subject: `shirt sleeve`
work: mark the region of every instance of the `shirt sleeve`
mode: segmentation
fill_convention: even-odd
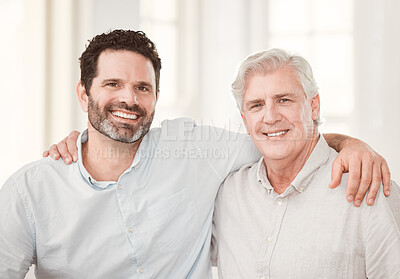
[[[34,247],[33,226],[32,218],[28,210],[28,205],[21,194],[14,180],[11,177],[3,186],[0,191],[0,278],[24,278],[29,268],[34,262],[35,249]]]
[[[173,150],[169,152],[175,155],[177,151],[183,150],[190,153],[191,160],[196,159],[200,162],[205,160],[216,174],[223,180],[230,173],[239,170],[243,165],[256,162],[261,158],[261,155],[248,135],[227,129],[208,125],[197,125],[193,119],[185,118],[181,118],[173,120],[166,120],[161,123],[160,138],[159,140],[165,143],[174,142],[174,147],[179,146],[178,150]]]
[[[223,180],[228,174],[239,170],[242,166],[256,162],[261,158],[261,155],[248,135],[220,128],[209,126],[201,126],[199,129],[203,135],[208,135],[208,139],[203,136],[203,140],[198,143],[204,146],[203,147],[211,150],[210,163],[218,174],[219,174]]]
[[[378,193],[375,205],[370,207],[369,208],[366,232],[366,257],[367,277],[371,279],[380,278],[385,279],[400,278],[400,220],[399,207],[400,201],[399,188],[397,184],[392,181],[393,196],[392,193],[390,199],[384,197],[382,191]]]

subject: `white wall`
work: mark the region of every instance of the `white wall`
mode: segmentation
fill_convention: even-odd
[[[199,81],[200,85],[199,91],[200,117],[204,123],[212,123],[218,126],[223,126],[228,125],[232,129],[236,129],[237,124],[241,122],[240,116],[236,108],[236,105],[230,91],[230,86],[233,79],[235,70],[239,61],[249,54],[248,34],[247,32],[248,22],[247,1],[237,0],[236,1],[224,0],[216,1],[210,0],[201,1],[200,14],[200,36],[201,40],[200,45],[201,56]],[[229,10],[225,9],[229,6]]]
[[[395,0],[378,1],[372,0],[356,0],[355,5],[355,75],[355,110],[352,124],[354,136],[361,138],[367,142],[387,159],[391,170],[393,179],[399,182],[400,178],[400,63],[400,38],[399,34],[400,22],[398,11],[400,11],[400,2]]]
[[[46,13],[44,0],[31,1],[19,0],[2,0],[0,4],[0,24],[3,28],[0,46],[0,81],[2,85],[0,93],[2,107],[0,111],[0,117],[2,121],[0,136],[0,186],[4,183],[6,178],[23,165],[40,157],[41,151],[44,147],[45,135],[45,96],[45,84],[44,80],[46,40],[44,34]]]

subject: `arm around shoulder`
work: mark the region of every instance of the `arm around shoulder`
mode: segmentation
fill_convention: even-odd
[[[390,185],[390,173],[389,168],[385,159],[377,153],[368,145],[362,141],[348,136],[337,134],[323,134],[329,146],[335,149],[339,154],[333,164],[332,169],[332,179],[329,185],[332,188],[337,187],[340,183],[343,172],[349,172],[349,177],[346,194],[348,201],[352,202],[356,206],[360,206],[364,197],[368,190],[367,201],[367,205],[373,205],[375,200],[376,194],[379,189],[382,181],[385,195],[389,197]]]
[[[73,160],[75,163],[78,159],[78,152],[76,144],[77,138],[78,138],[80,133],[76,131],[72,131],[69,135],[57,144],[53,144],[48,150],[43,153],[43,157],[46,157],[50,155],[53,159],[57,160],[61,157],[64,161],[66,164],[70,164]]]

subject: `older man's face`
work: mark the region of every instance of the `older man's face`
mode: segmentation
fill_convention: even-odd
[[[275,160],[290,159],[294,160],[303,153],[308,151],[316,132],[316,128],[313,121],[317,119],[319,114],[319,95],[310,100],[307,100],[297,75],[289,66],[272,73],[264,75],[260,74],[254,74],[247,78],[246,83],[246,89],[243,99],[243,110],[242,117],[247,130],[251,136],[257,148],[261,152],[265,159]]]

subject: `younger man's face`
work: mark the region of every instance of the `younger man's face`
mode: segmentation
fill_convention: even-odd
[[[119,50],[106,50],[98,57],[97,75],[93,80],[88,99],[88,115],[89,121],[95,130],[115,140],[127,143],[135,142],[141,139],[148,131],[150,127],[154,116],[156,100],[156,92],[155,73],[151,61],[140,54],[131,51]]]

